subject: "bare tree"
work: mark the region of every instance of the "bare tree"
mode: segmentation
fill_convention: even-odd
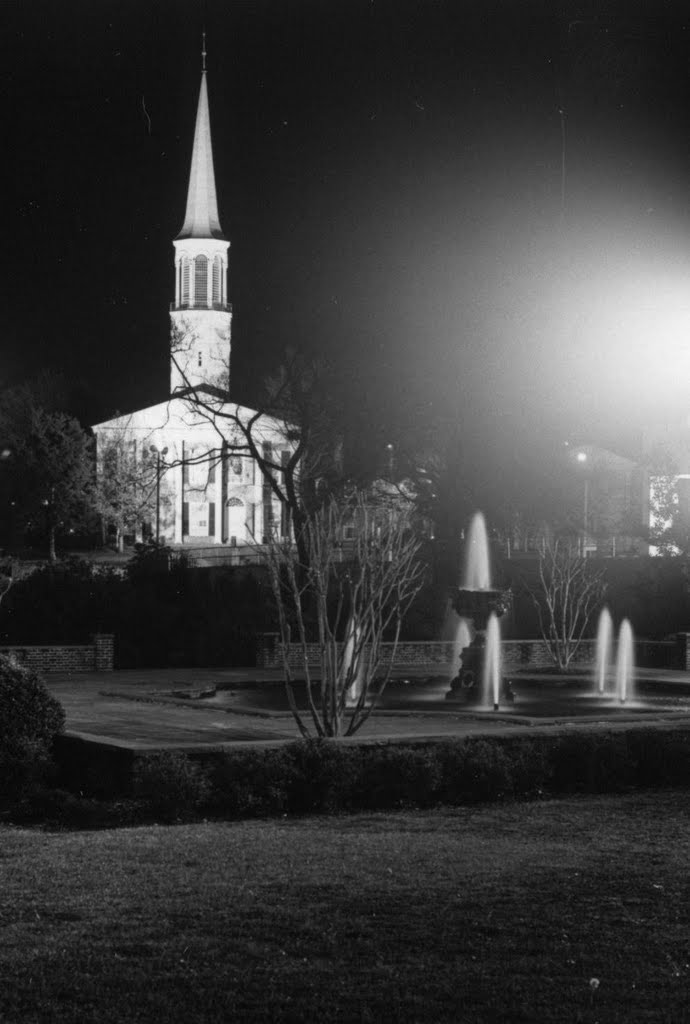
[[[558,538],[545,544],[543,551],[539,557],[537,579],[526,583],[526,587],[536,608],[541,632],[555,664],[560,671],[567,671],[585,633],[593,613],[599,605],[605,591],[604,570],[595,569],[590,561],[579,553],[577,542],[571,539]]]
[[[156,501],[168,501],[167,495],[161,495],[160,490],[165,483],[159,479],[160,468],[155,457],[145,449],[137,454],[126,427],[99,438],[97,476],[91,499],[94,510],[100,515],[104,526],[113,528],[115,532],[117,549],[122,552],[124,533],[134,530],[144,522],[149,521],[156,515]]]
[[[227,387],[227,375],[220,374],[210,379],[208,385],[192,387],[185,375],[182,360],[177,358],[189,343],[184,333],[178,333],[173,343],[172,358],[188,388],[182,395],[195,419],[206,422],[215,433],[218,443],[198,460],[214,464],[229,456],[243,456],[251,458],[261,473],[265,486],[285,511],[285,519],[291,524],[302,562],[306,561],[307,551],[303,545],[304,529],[309,515],[323,499],[323,495],[333,493],[345,484],[342,472],[340,439],[333,427],[331,392],[328,383],[328,372],[324,365],[293,350],[287,351],[277,373],[264,381],[258,409],[253,410],[231,401]]]
[[[0,563],[0,603],[2,603],[2,599],[6,596],[13,582],[12,567],[12,563],[8,560]]]
[[[270,540],[267,559],[272,587],[278,610],[283,666],[289,705],[302,735],[351,736],[363,725],[378,703],[388,680],[404,617],[423,582],[424,569],[418,558],[420,543],[410,530],[407,518],[383,504],[371,505],[363,493],[355,491],[347,498],[330,498],[303,518],[297,544]],[[305,680],[307,712],[298,709],[293,676],[295,653]],[[393,643],[384,659],[382,644],[387,637]]]

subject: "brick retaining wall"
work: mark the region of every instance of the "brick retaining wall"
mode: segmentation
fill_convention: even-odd
[[[453,643],[448,641],[429,641],[425,642],[402,642],[398,644],[394,664],[395,668],[414,667],[447,669],[459,655]],[[690,634],[678,634],[675,640],[656,642],[643,640],[636,643],[636,662],[641,667],[660,667],[690,670]],[[506,640],[501,643],[504,671],[540,668],[554,668],[554,663],[544,640]],[[280,668],[282,664],[279,634],[272,633],[259,635],[257,646],[257,667]],[[583,640],[571,664],[584,667],[593,667],[595,659],[595,640]],[[302,664],[302,647],[294,643],[289,653],[290,669],[299,670]],[[319,662],[319,647],[316,643],[307,645],[308,664],[315,668]],[[382,662],[386,665],[386,653],[390,657],[393,645],[383,643]]]
[[[13,656],[21,663],[32,669],[46,673],[55,672],[63,672],[112,671],[114,660],[114,636],[110,634],[94,634],[89,644],[79,645],[10,645],[0,647],[0,653]]]

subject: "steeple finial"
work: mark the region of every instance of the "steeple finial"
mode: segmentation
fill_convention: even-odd
[[[202,32],[202,73],[206,74],[206,58],[207,54],[206,49],[206,33],[205,28]]]

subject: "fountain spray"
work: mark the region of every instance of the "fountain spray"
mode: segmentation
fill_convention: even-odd
[[[632,627],[628,619],[623,619],[619,632],[616,671],[616,692],[621,704],[625,703],[634,671],[634,643]]]
[[[596,677],[598,693],[604,695],[608,668],[611,660],[612,644],[612,619],[608,609],[604,606],[599,617],[596,645]]]
[[[487,702],[491,695],[493,699],[493,711],[499,710],[501,674],[501,663],[500,630],[498,617],[492,612],[487,624],[483,688],[484,692],[487,696]]]

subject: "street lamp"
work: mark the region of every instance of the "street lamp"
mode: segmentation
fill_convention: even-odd
[[[14,513],[10,511],[9,516],[9,525],[3,513],[2,526],[3,542],[7,529],[11,544],[14,537],[15,528],[14,527]],[[0,465],[9,461],[13,456],[13,451],[7,444],[0,446]],[[15,500],[10,500],[7,506],[10,510],[14,509],[15,505]]]
[[[385,447],[387,452],[387,470],[389,478],[392,479],[393,475],[394,467],[394,445],[391,443],[387,443]]]
[[[582,553],[582,557],[586,556],[587,539],[588,531],[588,515],[589,493],[589,478],[585,473],[584,480],[583,513]],[[581,451],[576,452],[576,459],[578,463],[584,466],[588,460],[587,452]]]
[[[156,457],[156,544],[158,545],[160,541],[160,493],[161,469],[161,461],[168,453],[168,448],[164,447],[161,451],[154,445],[150,445],[150,450]]]

